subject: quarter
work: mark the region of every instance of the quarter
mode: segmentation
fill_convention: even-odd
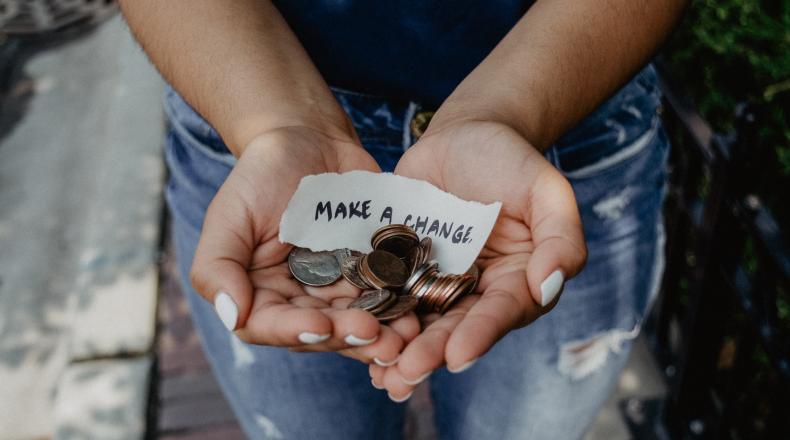
[[[314,252],[308,249],[295,247],[290,253],[288,259],[288,266],[294,278],[304,284],[312,286],[325,286],[333,283],[341,276],[341,272],[339,263],[333,252],[326,251]]]

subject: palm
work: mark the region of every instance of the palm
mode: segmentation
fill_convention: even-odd
[[[358,310],[345,310],[346,306],[360,291],[344,280],[329,287],[314,288],[301,285],[292,278],[285,262],[291,246],[278,240],[280,218],[303,176],[328,172],[343,172],[360,169],[378,171],[375,161],[356,142],[333,139],[308,129],[287,128],[257,138],[249,144],[209,207],[193,267],[193,284],[209,300],[217,290],[234,292],[233,298],[239,308],[237,335],[247,342],[301,348],[306,344],[310,350],[339,350],[348,346],[344,338],[352,334],[361,339],[383,339],[378,355],[395,358],[403,343],[393,331],[380,329],[375,318]],[[222,285],[217,287],[213,277],[222,277]],[[309,343],[320,336],[327,337],[316,343]]]
[[[396,370],[385,372],[374,367],[371,372],[377,381],[396,385],[398,381],[375,377],[400,375],[410,380],[445,364],[456,367],[485,353],[500,338],[510,330],[526,325],[549,309],[541,306],[540,280],[557,267],[566,267],[558,260],[555,247],[567,247],[565,242],[582,243],[566,253],[576,254],[575,260],[567,264],[566,275],[572,275],[583,262],[585,253],[578,214],[570,184],[530,144],[514,131],[500,124],[484,122],[465,122],[427,135],[403,156],[396,169],[396,173],[427,181],[464,199],[485,202],[502,201],[502,211],[478,260],[482,272],[477,294],[466,298],[444,315],[428,317],[424,331],[406,347]]]

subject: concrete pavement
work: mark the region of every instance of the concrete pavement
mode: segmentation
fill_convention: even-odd
[[[162,81],[131,38],[121,19],[117,16],[86,37],[33,57],[25,67],[32,82],[19,87],[32,87],[35,93],[21,122],[0,140],[0,379],[0,438],[138,438],[145,430],[145,410],[151,368],[157,281],[157,262],[162,206],[163,164],[160,156],[165,122],[161,108]]]

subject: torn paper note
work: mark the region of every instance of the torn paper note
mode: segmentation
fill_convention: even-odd
[[[347,248],[363,252],[371,252],[370,238],[376,229],[389,224],[401,223],[412,227],[420,237],[431,237],[433,245],[432,258],[438,260],[442,272],[463,273],[471,266],[483,247],[497,219],[501,203],[486,204],[463,200],[426,182],[387,173],[375,173],[364,171],[354,171],[342,174],[328,173],[304,177],[283,214],[280,225],[279,240],[316,251]]]

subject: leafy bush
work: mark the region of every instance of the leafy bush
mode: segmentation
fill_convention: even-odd
[[[765,171],[771,183],[772,193],[762,194],[768,201],[776,201],[776,192],[785,193],[790,184],[790,52],[790,0],[699,0],[692,3],[683,22],[666,47],[664,55],[673,78],[717,132],[725,133],[733,129],[735,106],[742,102],[752,102],[760,109],[758,124],[758,145],[754,145],[755,153],[768,158]],[[784,212],[786,203],[770,204]]]

